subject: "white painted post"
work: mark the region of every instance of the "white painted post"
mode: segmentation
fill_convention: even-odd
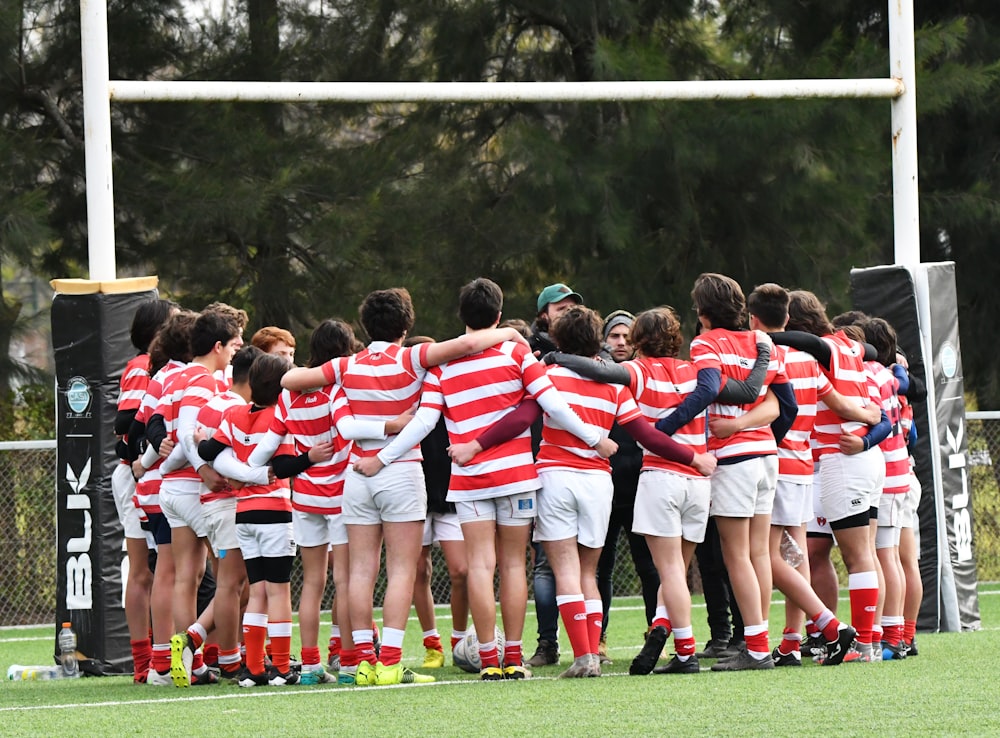
[[[109,87],[107,0],[80,0],[85,145],[89,272],[91,280],[110,281],[116,278],[113,188],[112,183],[112,150]]]
[[[913,0],[889,0],[890,75],[903,83],[903,93],[891,100],[891,120],[894,218],[894,254],[896,263],[910,267],[920,264],[917,137],[916,83]]]

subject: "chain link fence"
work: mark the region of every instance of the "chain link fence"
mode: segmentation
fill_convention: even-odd
[[[56,558],[55,441],[0,443],[0,562],[0,626],[55,622]],[[975,548],[979,579],[983,581],[1000,581],[1000,489],[998,485],[998,469],[992,460],[1000,457],[1000,412],[968,413],[970,475],[973,498]],[[626,536],[619,537],[613,588],[615,596],[640,595],[641,588],[633,567]],[[439,548],[432,550],[433,575],[431,584],[435,602],[447,603],[451,593],[446,564]],[[301,565],[297,559],[293,572],[292,587],[293,605],[297,605],[302,581]],[[333,596],[332,579],[323,600],[323,609],[329,609]],[[384,578],[380,578],[376,591],[376,604],[380,604],[384,593]],[[692,583],[697,590],[701,587],[695,571]]]

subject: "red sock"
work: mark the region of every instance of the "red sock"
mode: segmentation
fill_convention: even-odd
[[[696,641],[692,634],[692,637],[678,638],[675,633],[674,641],[675,647],[675,651],[678,656],[692,656],[696,650]]]
[[[499,656],[495,641],[484,650],[481,643],[480,645],[479,654],[482,668],[493,667],[499,667]]]
[[[783,637],[779,647],[779,652],[786,655],[801,650],[800,645],[800,637],[797,630],[786,628],[783,632]]]
[[[672,628],[670,620],[668,618],[660,617],[656,617],[652,622],[651,627],[655,627],[660,626],[664,627],[668,635],[672,632]]]
[[[422,638],[425,649],[430,649],[438,651],[443,651],[443,646],[439,635],[433,635]]]
[[[219,648],[218,644],[213,643],[211,644],[206,644],[203,650],[204,656],[204,662],[210,666],[214,666],[218,664],[219,654]]]
[[[401,647],[381,645],[378,660],[384,665],[389,666],[397,664],[401,661],[401,655],[402,651]]]
[[[358,662],[358,657],[356,649],[345,649],[341,648],[340,653],[340,662],[341,668],[357,666]]]
[[[557,606],[574,652],[574,658],[590,653],[590,639],[588,631],[588,621],[584,602],[582,598],[578,600],[565,601]]]
[[[165,673],[170,671],[171,665],[170,643],[167,644],[153,644],[152,649],[151,663],[154,670],[160,673]]]
[[[328,658],[335,656],[341,653],[342,645],[342,639],[338,636],[331,636],[328,643]]]
[[[152,646],[147,638],[142,640],[130,641],[130,645],[134,664],[134,673],[138,676],[144,673],[148,672],[152,656]]]
[[[822,635],[827,642],[831,642],[836,641],[839,636],[840,621],[833,617],[821,630]],[[819,614],[813,618],[814,622],[819,619]]]
[[[912,643],[916,629],[916,620],[904,620],[903,631],[903,641],[908,644]]]
[[[770,653],[767,630],[762,633],[754,635],[746,635],[745,638],[748,652],[766,653]]]
[[[239,672],[241,665],[240,651],[238,647],[230,651],[220,650],[219,655],[219,666],[221,673],[228,676],[232,676]]]
[[[291,621],[274,621],[268,623],[268,631],[271,641],[271,655],[272,663],[276,670],[283,674],[289,672],[290,665]]]
[[[201,672],[205,666],[203,654],[200,650],[194,654],[192,661],[192,672]]]
[[[521,666],[523,662],[522,644],[519,640],[518,642],[506,642],[505,645],[503,662],[505,666],[513,665],[516,666]]]
[[[301,650],[301,658],[303,665],[310,666],[320,664],[320,654],[318,645],[311,647],[303,647]]]
[[[589,653],[598,653],[602,628],[603,612],[596,612],[587,613],[587,624],[589,636]]]
[[[194,650],[197,650],[202,646],[204,641],[200,634],[192,628],[190,628],[186,631],[192,642]]]
[[[245,656],[247,669],[255,674],[262,674],[265,669],[265,642],[267,635],[267,627],[263,625],[251,625],[243,624],[243,636],[246,647],[246,652]]]
[[[455,636],[451,636],[450,640],[451,644],[451,648],[453,652],[455,647],[455,646],[463,639]]]
[[[857,639],[859,643],[872,644],[872,634],[878,597],[878,588],[860,586],[849,590],[849,595],[851,607],[851,622],[857,633]],[[871,576],[875,578],[875,572],[871,572]]]

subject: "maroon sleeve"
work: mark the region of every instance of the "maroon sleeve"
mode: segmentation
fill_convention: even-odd
[[[517,437],[531,426],[534,421],[541,415],[541,409],[535,400],[526,397],[517,407],[492,426],[485,430],[476,440],[484,450]]]
[[[691,464],[695,454],[692,449],[677,442],[666,434],[656,430],[650,423],[643,418],[639,418],[630,422],[619,424],[623,429],[645,448],[665,459],[687,465]]]

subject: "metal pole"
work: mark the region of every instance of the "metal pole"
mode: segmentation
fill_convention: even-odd
[[[330,101],[345,102],[549,102],[776,99],[797,98],[890,98],[903,94],[902,82],[891,78],[869,79],[731,80],[552,82],[394,82],[360,83],[356,82],[146,81],[114,80],[109,83],[110,97],[117,102],[184,101],[280,102],[285,103]]]
[[[112,151],[109,85],[107,10],[107,0],[80,0],[85,144],[89,272],[91,280],[110,281],[116,278],[113,190],[112,181]]]
[[[890,75],[902,83],[903,93],[891,100],[891,120],[894,220],[894,255],[896,263],[911,267],[920,264],[917,138],[916,75],[913,0],[889,0]]]

